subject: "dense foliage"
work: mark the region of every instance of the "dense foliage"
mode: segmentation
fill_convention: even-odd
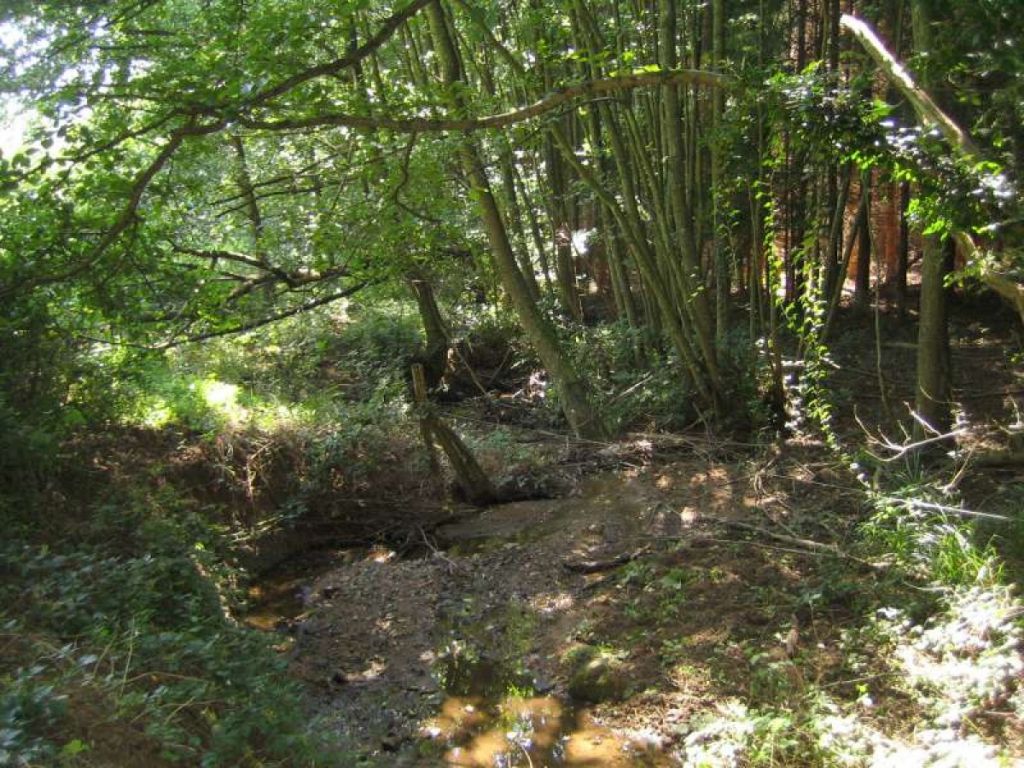
[[[995,588],[995,555],[942,515],[903,516],[892,488],[929,495],[924,450],[896,451],[915,482],[890,479],[891,460],[864,456],[840,431],[829,385],[837,315],[848,306],[874,322],[885,426],[926,448],[949,448],[958,432],[948,351],[948,284],[967,294],[994,291],[1024,318],[1019,180],[1024,160],[1024,24],[1016,0],[857,0],[713,0],[707,3],[594,0],[330,2],[326,0],[9,0],[0,10],[0,95],[29,127],[0,157],[0,508],[10,532],[0,551],[4,691],[0,696],[0,763],[132,762],[131,751],[188,764],[302,764],[324,759],[270,644],[235,622],[246,577],[235,556],[260,527],[286,526],[314,510],[370,536],[393,534],[344,503],[445,495],[415,437],[427,405],[411,403],[408,366],[423,363],[433,399],[454,402],[483,395],[485,416],[599,442],[630,430],[718,429],[756,445],[795,429],[815,429],[835,459],[876,473],[863,484],[871,514],[863,539],[939,582]],[[916,317],[916,403],[897,415],[886,398],[881,353],[881,312]],[[499,431],[467,439],[487,471],[501,481],[535,460]],[[202,482],[186,482],[171,460],[187,444],[209,461]],[[84,736],[88,699],[120,725],[111,736]],[[138,439],[180,442],[157,458],[129,456]],[[867,22],[882,40],[867,43],[844,9]],[[776,727],[767,709],[757,728]]]

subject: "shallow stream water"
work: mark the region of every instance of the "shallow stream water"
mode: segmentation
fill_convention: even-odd
[[[568,699],[532,692],[530,679],[488,659],[444,665],[445,697],[438,714],[425,725],[423,731],[435,744],[442,764],[452,766],[506,767],[533,766],[615,767],[658,765],[657,756],[644,750],[643,745],[628,744],[607,729],[595,724],[588,713]]]

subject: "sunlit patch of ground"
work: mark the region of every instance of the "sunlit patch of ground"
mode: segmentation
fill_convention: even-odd
[[[1019,723],[1018,669],[1003,668],[1002,686],[983,710],[966,712],[958,723],[937,728],[936,678],[910,670],[911,652],[967,669],[986,657],[942,650],[907,631],[889,631],[877,612],[885,598],[907,601],[906,589],[887,581],[885,570],[758,534],[760,530],[847,542],[859,513],[858,491],[820,459],[820,446],[790,446],[732,462],[692,460],[634,467],[587,478],[569,498],[520,502],[492,508],[443,530],[442,550],[419,560],[367,558],[327,574],[311,586],[307,618],[297,632],[294,668],[316,691],[324,726],[343,735],[351,747],[379,765],[594,765],[835,765],[916,764],[935,756],[971,755],[986,765]],[[628,677],[622,693],[596,703],[572,700],[568,656],[582,646],[621,660]],[[969,732],[994,719],[1001,721],[988,735]],[[919,610],[939,610],[934,595]]]

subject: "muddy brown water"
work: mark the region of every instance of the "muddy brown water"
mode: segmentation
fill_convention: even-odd
[[[585,710],[578,708],[569,700],[550,695],[532,695],[530,678],[491,659],[447,659],[439,666],[446,693],[439,712],[422,727],[421,734],[431,741],[437,753],[434,757],[449,766],[462,766],[511,768],[521,766],[619,767],[660,765],[659,756],[639,744],[624,741],[609,730],[594,723]]]
[[[320,576],[332,570],[365,557],[368,550],[359,548],[320,549],[302,553],[288,558],[255,579],[248,589],[249,607],[243,617],[244,623],[255,629],[270,632],[289,632],[307,609],[310,585]]]

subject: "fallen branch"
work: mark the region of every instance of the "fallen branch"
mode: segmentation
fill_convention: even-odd
[[[890,451],[892,455],[883,457],[869,450],[868,454],[878,461],[884,463],[894,462],[908,455],[916,452],[919,448],[936,443],[945,443],[960,437],[966,434],[966,429],[958,428],[946,433],[940,433],[935,430],[912,409],[908,409],[913,419],[922,427],[924,432],[930,432],[932,436],[910,443],[897,443],[891,440],[879,430],[877,438],[855,413],[854,419],[868,437],[870,443],[877,444]]]
[[[808,539],[778,533],[762,527],[738,521],[720,521],[728,528],[752,532],[781,542],[831,554],[841,557],[851,557],[839,549],[836,545],[823,543]]]
[[[850,561],[875,570],[884,569],[884,565],[868,561],[847,552],[834,544],[823,543],[808,539],[778,533],[762,527],[738,521],[717,520],[727,528],[750,532],[786,544],[801,548],[797,550],[789,549],[782,550],[804,554],[817,554],[834,556],[840,559]]]
[[[906,499],[888,496],[881,496],[878,501],[912,510],[917,509],[933,511],[965,517],[972,517],[996,520],[1004,522],[1012,522],[1012,519],[1006,516],[992,513],[981,512],[916,499]]]
[[[612,558],[600,560],[564,561],[562,567],[571,573],[586,574],[591,574],[613,569],[630,562],[651,552],[650,547],[644,547],[632,552],[624,553]]]
[[[463,572],[466,570],[465,566],[456,562],[446,555],[444,552],[434,545],[423,526],[417,525],[416,527],[424,544],[431,551],[432,556],[443,561],[447,566],[449,573]]]

